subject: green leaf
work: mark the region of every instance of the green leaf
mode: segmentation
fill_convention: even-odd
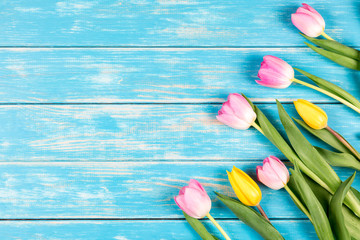
[[[265,136],[287,157],[289,161],[293,163],[299,161],[301,161],[300,160],[294,151],[281,135],[271,123],[259,108],[252,103],[244,94],[242,94],[252,107],[255,112],[257,116],[256,122],[260,127],[263,131]]]
[[[295,121],[310,133],[324,142],[334,148],[342,152],[351,154],[351,151],[346,147],[332,134],[325,128],[323,129],[317,130],[310,127],[303,121],[298,119],[293,118]]]
[[[217,238],[215,237],[207,231],[203,224],[197,219],[192,217],[188,215],[184,212],[183,213],[187,221],[191,226],[199,235],[203,240],[217,240]]]
[[[333,196],[330,202],[329,213],[329,220],[333,229],[335,237],[338,239],[345,240],[349,240],[351,239],[350,234],[345,224],[343,212],[342,214],[342,207],[344,199],[352,184],[356,174],[356,172],[354,172],[354,174],[341,184]]]
[[[316,76],[309,73],[303,70],[297,68],[293,68],[304,75],[310,79],[321,88],[328,91],[349,102],[355,106],[359,108],[360,108],[360,102],[353,96],[347,92],[343,89],[336,85],[328,81]]]
[[[277,101],[278,110],[281,121],[284,127],[291,144],[295,151],[303,162],[309,168],[321,179],[327,184],[329,188],[335,192],[340,183],[340,179],[332,168],[318,152],[308,141],[302,134],[300,130],[296,126],[279,101]]]
[[[318,236],[320,240],[330,240],[334,238],[327,216],[322,206],[311,189],[306,182],[299,169],[297,165],[295,165],[295,170],[291,169],[292,177],[296,185],[300,195],[304,202],[310,214],[312,219],[312,223]]]
[[[348,230],[353,239],[360,240],[360,232],[358,228],[359,228],[360,224],[360,218],[359,218],[347,207],[343,205],[342,207],[342,211],[344,216],[344,220]],[[332,195],[322,187],[311,179],[305,175],[303,175],[303,176],[307,183],[314,193],[316,193],[315,195],[320,203],[323,207],[326,213],[327,212],[328,212],[330,201],[332,197]],[[298,190],[295,183],[291,177],[290,180],[288,184],[288,187],[296,194],[298,198],[300,198]]]
[[[346,153],[339,153],[335,152],[325,149],[319,147],[315,147],[316,149],[330,165],[340,167],[346,167],[354,169],[360,171],[360,163],[353,155]]]
[[[309,37],[301,33],[300,33],[302,36],[311,42],[325,49],[348,57],[356,60],[360,60],[360,51],[342,44],[334,40],[320,39]]]
[[[243,222],[253,229],[258,233],[265,239],[269,240],[273,240],[284,239],[282,236],[271,223],[270,223],[261,215],[256,211],[250,207],[245,205],[238,201],[234,199],[216,192],[215,192],[218,198]]]
[[[327,189],[330,193],[334,193],[338,187],[341,183],[340,179],[336,173],[332,168],[313,146],[312,146],[302,134],[285,110],[279,101],[277,101],[278,110],[281,121],[284,127],[292,146],[302,161],[324,184],[314,178],[314,176],[310,176],[308,173],[304,172],[318,183],[323,187]],[[354,194],[351,190],[345,199],[345,204],[351,208],[356,215],[360,216],[360,200]]]
[[[305,43],[306,45],[313,50],[323,56],[333,61],[338,64],[351,69],[356,70],[360,70],[360,63],[359,61],[334,52],[328,51],[321,48],[316,47],[306,42]]]

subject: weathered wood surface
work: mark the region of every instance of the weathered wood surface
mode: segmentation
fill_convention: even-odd
[[[6,0],[0,2],[0,232],[1,239],[114,239],[119,240],[142,239],[197,239],[196,235],[185,221],[172,198],[191,177],[203,182],[214,201],[213,214],[234,239],[260,239],[258,235],[235,218],[233,214],[217,201],[212,191],[232,193],[224,171],[235,165],[254,176],[256,167],[262,159],[272,154],[286,159],[273,145],[254,129],[239,131],[223,126],[215,120],[216,113],[229,92],[242,92],[253,99],[281,130],[274,99],[289,103],[298,98],[316,101],[328,113],[330,126],[345,136],[356,148],[360,149],[360,120],[357,114],[327,97],[296,84],[286,89],[278,90],[258,86],[254,81],[263,55],[271,54],[283,58],[291,64],[338,84],[358,98],[360,74],[341,67],[315,54],[304,47],[303,39],[290,21],[290,15],[301,3],[297,1],[219,1],[157,0],[101,1],[44,1]],[[276,226],[286,239],[316,239],[314,229],[284,191],[275,191],[261,186],[264,196],[262,204]],[[359,1],[336,1],[308,2],[325,17],[327,34],[347,44],[360,47],[360,34]],[[336,169],[343,180],[350,175],[352,170]],[[292,104],[285,104],[291,116],[297,116]],[[220,237],[208,221],[204,221],[211,231]],[[360,189],[360,183],[357,177],[353,185]],[[313,143],[322,144],[312,138]]]
[[[14,239],[18,240],[39,239],[45,239],[58,240],[69,239],[73,240],[94,239],[134,240],[138,239],[157,240],[161,239],[182,240],[195,240],[199,238],[187,223],[183,220],[145,220],[131,221],[122,220],[120,221],[109,220],[105,221],[12,221],[0,221],[0,231],[2,234],[2,239]],[[312,239],[317,239],[312,226],[308,221],[302,220],[292,220],[286,221],[280,220],[276,220],[272,223],[283,235],[287,240]],[[237,236],[232,239],[245,239],[258,240],[262,239],[258,234],[244,224],[237,220],[220,220],[219,223],[231,236]],[[221,239],[221,235],[213,226],[209,221],[204,221],[206,226],[211,232]],[[306,239],[304,236],[306,232]]]
[[[218,103],[223,102],[229,92],[242,92],[254,98],[258,102],[274,102],[274,97],[288,102],[298,98],[304,98],[318,102],[335,102],[332,99],[306,87],[295,84],[286,89],[272,89],[260,86],[255,82],[263,55],[271,54],[283,58],[292,65],[324,78],[339,85],[360,99],[360,73],[343,68],[315,54],[308,49],[298,48],[229,48],[225,49],[207,48],[190,48],[142,49],[134,48],[118,49],[68,48],[64,49],[44,48],[39,49],[19,48],[1,48],[0,53],[0,103],[150,103]],[[308,81],[298,73],[296,77]]]
[[[148,161],[155,160],[234,160],[238,161],[254,159],[259,160],[271,155],[283,156],[262,134],[252,128],[245,131],[232,129],[218,122],[215,117],[221,106],[220,104],[201,105],[183,104],[145,104],[141,105],[127,104],[110,104],[90,105],[0,105],[0,117],[3,126],[0,130],[1,140],[0,161],[53,161],[57,160],[82,161],[144,160]],[[329,114],[329,125],[336,130],[343,134],[354,147],[360,148],[359,142],[360,126],[359,115],[343,105],[337,104],[318,104]],[[275,104],[260,104],[258,105],[281,131],[282,129]],[[284,104],[291,116],[298,117],[292,104]]]
[[[82,0],[64,1],[29,1],[25,0],[15,1],[5,0],[0,3],[1,15],[0,13],[1,31],[0,45],[5,46],[149,46],[296,46],[303,45],[303,39],[299,36],[298,31],[291,23],[290,16],[302,2],[295,0],[285,1],[281,0],[267,1],[268,0],[248,1],[243,0],[233,1],[220,0],[206,1],[182,0],[135,0],[121,1],[117,0],[103,1],[86,1]],[[360,46],[360,32],[355,30],[360,28],[359,9],[359,2],[355,0],[335,1],[320,0],[309,3],[314,7],[324,16],[327,24],[326,28],[328,33],[335,38],[352,45]]]
[[[188,183],[189,179],[194,178],[202,182],[213,201],[213,207],[211,213],[217,218],[236,218],[221,202],[217,200],[213,191],[217,191],[231,196],[235,196],[227,179],[226,170],[230,170],[235,165],[248,173],[256,179],[255,168],[261,161],[235,162],[231,161],[211,162],[173,162],[155,161],[153,162],[86,162],[82,163],[64,162],[29,163],[23,162],[0,164],[0,197],[1,219],[99,219],[106,219],[110,218],[121,219],[165,219],[169,218],[174,219],[183,218],[182,213],[173,200],[173,196],[177,195],[180,188]],[[263,194],[261,204],[271,219],[290,219],[307,218],[295,206],[285,190],[275,191],[260,184]],[[352,174],[352,170],[338,170],[340,178],[345,179]],[[360,185],[360,179],[356,178],[353,186],[359,189]]]

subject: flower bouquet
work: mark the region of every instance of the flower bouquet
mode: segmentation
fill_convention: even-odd
[[[342,240],[351,239],[360,239],[360,193],[351,187],[356,175],[356,171],[343,182],[334,170],[332,166],[352,168],[360,171],[360,154],[346,139],[328,125],[328,117],[325,111],[311,102],[301,99],[294,101],[294,106],[302,119],[291,118],[280,102],[276,101],[278,112],[285,134],[281,134],[261,110],[244,95],[233,93],[228,96],[227,101],[223,104],[216,117],[218,121],[235,129],[244,130],[253,127],[258,131],[283,153],[290,169],[278,158],[274,156],[270,156],[264,160],[262,166],[256,166],[257,180],[273,190],[285,189],[295,204],[307,217],[312,224],[319,239],[324,240],[338,239]],[[243,171],[234,166],[231,172],[227,171],[228,178],[237,199],[232,198],[221,193],[215,192],[218,199],[235,214],[238,218],[257,232],[266,240],[285,239],[273,225],[260,205],[262,198],[261,190],[255,181]],[[302,70],[294,68],[313,82],[311,83],[295,79],[293,67],[281,59],[274,56],[265,56],[258,73],[259,80],[255,80],[260,85],[273,88],[286,88],[295,82],[323,93],[359,113],[360,113],[360,102],[353,96],[340,87],[328,81]],[[292,22],[304,35],[309,40],[323,49],[306,44],[311,48],[322,55],[346,67],[359,70],[359,52],[334,41],[324,31],[326,22],[315,9],[304,3],[291,18]],[[176,204],[182,209],[186,219],[202,239],[208,239],[213,240],[218,238],[209,232],[199,219],[206,217],[214,224],[225,239],[230,240],[229,236],[210,214],[211,206],[211,201],[205,190],[199,182],[192,178],[188,186],[183,187],[175,198]],[[307,138],[303,135],[298,126],[307,131],[328,145],[330,149],[321,148],[311,144]],[[327,39],[314,39],[322,35]]]

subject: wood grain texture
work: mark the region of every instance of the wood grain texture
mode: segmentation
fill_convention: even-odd
[[[170,219],[183,218],[182,211],[176,206],[173,197],[177,195],[180,188],[188,183],[191,178],[199,180],[204,186],[213,201],[211,213],[215,218],[236,218],[234,214],[215,198],[214,190],[235,197],[234,193],[227,179],[226,170],[230,170],[235,165],[256,179],[255,169],[261,162],[257,161],[237,162],[200,162],[196,161],[188,162],[129,162],[108,162],[98,163],[86,162],[82,163],[64,162],[28,163],[24,162],[0,164],[0,197],[1,219],[96,219],[100,218],[105,219],[111,218],[122,219]],[[307,218],[296,207],[285,190],[276,191],[259,184],[263,193],[262,206],[271,219],[286,219]],[[343,180],[352,174],[352,170],[337,170]],[[353,184],[354,188],[360,188],[360,179],[356,178]]]
[[[238,161],[247,160],[259,160],[271,155],[283,156],[269,141],[253,128],[245,131],[236,130],[221,124],[216,119],[216,115],[221,106],[220,104],[196,105],[190,104],[146,104],[142,105],[132,104],[113,104],[89,105],[1,105],[0,110],[0,118],[3,126],[0,130],[1,141],[0,156],[2,161],[60,161],[64,160],[73,161],[154,160],[234,160]],[[358,115],[350,109],[340,104],[318,104],[329,114],[329,125],[344,136],[355,148],[360,149],[359,141],[360,123]],[[280,131],[282,129],[275,104],[259,104],[260,109],[264,111]],[[299,117],[292,104],[284,104],[291,116]]]
[[[0,222],[0,232],[2,232],[2,239],[12,239],[21,240],[36,239],[67,240],[83,240],[96,239],[101,240],[105,239],[122,240],[129,240],[144,239],[145,235],[147,240],[193,240],[200,239],[198,236],[185,221],[163,220],[153,221],[148,221],[29,221],[4,221]],[[304,234],[306,231],[306,239],[317,239],[316,235],[311,224],[307,221],[301,220],[294,220],[288,221],[276,220],[272,223],[283,235],[286,239],[293,240],[305,239]],[[262,239],[258,234],[244,224],[237,220],[220,220],[219,223],[233,239],[250,240],[258,240]],[[209,231],[221,239],[221,235],[213,226],[209,221],[203,221]]]
[[[48,1],[5,0],[0,2],[0,178],[0,238],[5,240],[46,239],[102,239],[128,240],[133,239],[198,239],[172,198],[191,177],[202,182],[213,200],[212,214],[234,239],[261,239],[258,235],[240,221],[214,197],[213,190],[233,195],[225,171],[235,165],[255,177],[255,168],[266,156],[275,155],[283,159],[283,155],[255,130],[238,131],[217,123],[215,116],[229,92],[242,92],[257,102],[278,128],[282,130],[274,103],[275,98],[288,103],[298,98],[316,101],[328,113],[330,126],[345,136],[356,148],[360,148],[360,120],[356,113],[320,94],[295,84],[288,89],[276,90],[259,86],[254,82],[263,55],[271,54],[283,58],[291,64],[340,85],[359,99],[360,73],[344,69],[304,48],[303,39],[290,21],[290,16],[301,3],[297,1],[228,1],[150,0]],[[263,193],[262,205],[277,229],[288,239],[316,239],[313,227],[295,206],[284,190],[276,191],[261,186]],[[360,47],[359,16],[360,3],[354,0],[338,1],[319,0],[311,4],[325,17],[327,34],[346,44]],[[343,180],[352,174],[352,170],[336,168]],[[297,116],[292,105],[286,104],[286,108],[292,116]],[[203,222],[219,237],[218,233],[207,220]],[[356,179],[353,186],[359,189],[360,181]],[[313,143],[321,144],[312,138]]]
[[[31,1],[21,0],[15,1],[5,0],[0,3],[1,14],[0,19],[1,24],[0,29],[1,34],[0,45],[5,46],[105,46],[296,46],[303,45],[303,39],[299,36],[298,31],[291,23],[290,16],[299,7],[301,2],[294,0],[285,1],[281,0],[268,1],[262,0],[249,2],[244,0],[236,1],[217,0],[211,1],[176,0],[132,0],[122,1],[118,0],[86,1],[81,0],[63,1]],[[360,45],[360,33],[354,29],[360,29],[359,4],[357,0],[334,1],[321,0],[309,3],[324,16],[327,24],[327,32],[334,38],[352,45]]]
[[[120,49],[85,49],[81,48],[51,49],[44,48],[40,49],[15,48],[8,49],[1,48],[0,53],[0,103],[131,103],[204,103],[223,102],[230,92],[242,92],[254,98],[258,102],[274,102],[274,97],[288,102],[298,98],[303,98],[319,102],[334,102],[334,100],[306,87],[295,84],[286,89],[273,89],[260,86],[255,82],[263,55],[273,55],[283,58],[291,64],[339,85],[359,99],[360,99],[360,73],[342,68],[307,49],[295,48],[261,48],[249,49],[245,48],[209,49],[200,48],[174,49],[138,49],[134,48]],[[304,76],[297,74],[298,78],[308,81]]]

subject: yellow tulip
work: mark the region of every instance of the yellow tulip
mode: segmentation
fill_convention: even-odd
[[[234,166],[231,172],[227,172],[229,180],[234,191],[240,201],[244,204],[248,206],[258,206],[261,200],[262,196],[261,190],[260,190],[259,186],[255,183],[253,179],[249,177],[246,173],[239,169]]]
[[[327,123],[328,119],[327,114],[319,107],[313,104],[308,101],[301,99],[298,100],[293,102],[297,111],[306,124],[312,128],[318,130],[327,127]]]

